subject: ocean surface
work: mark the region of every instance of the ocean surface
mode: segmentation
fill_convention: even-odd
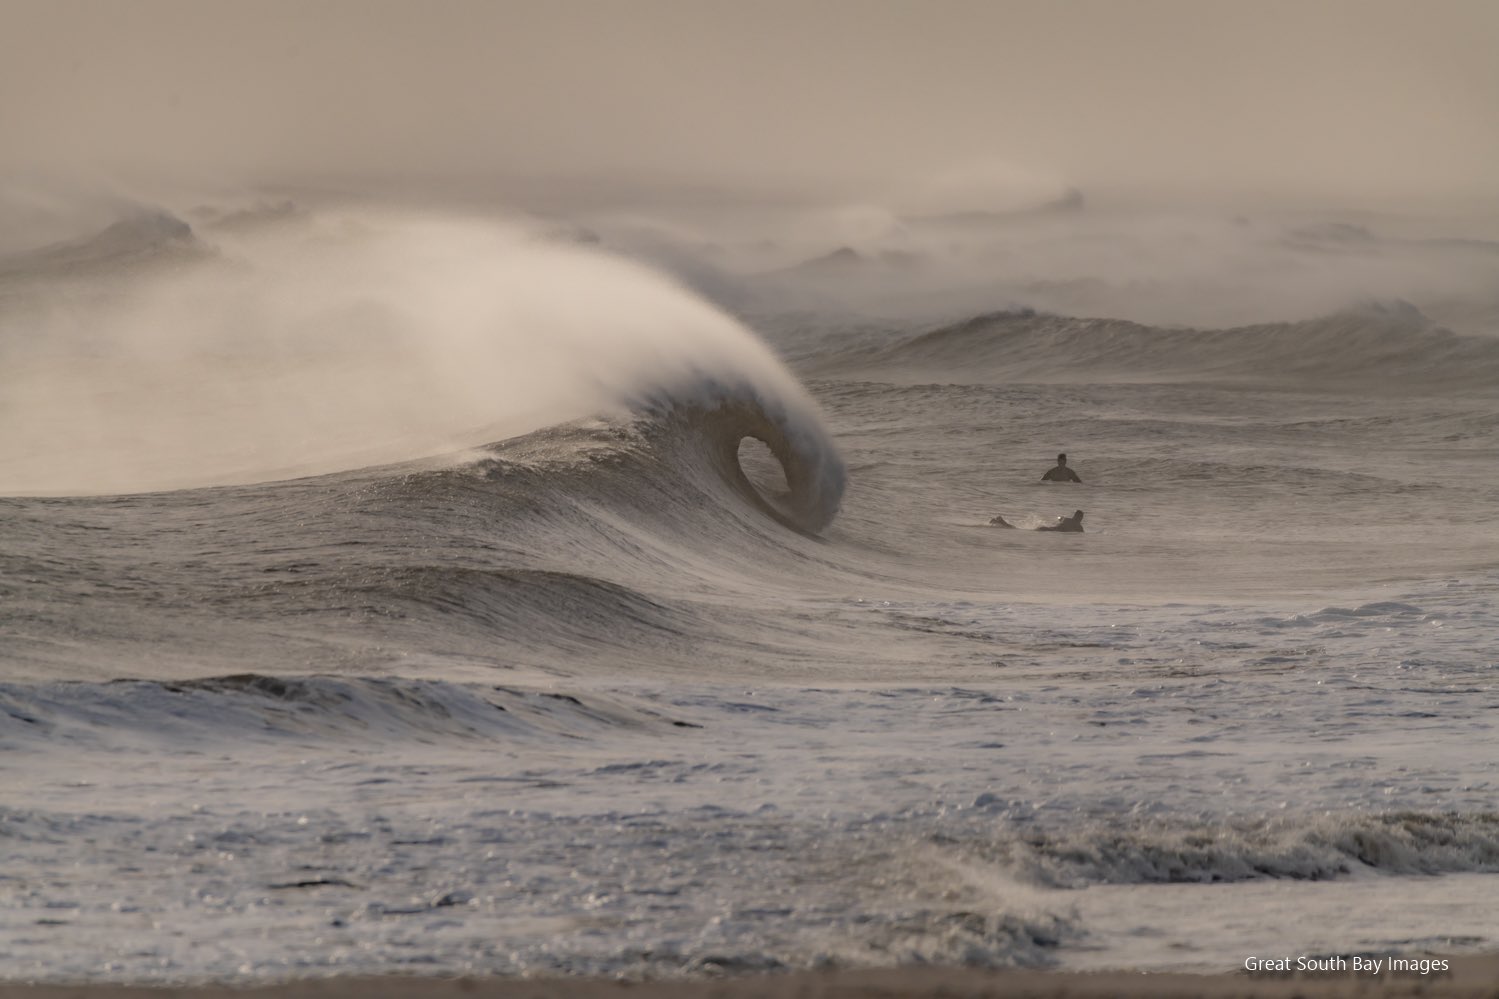
[[[525,215],[276,203],[137,209],[7,253],[0,261],[0,980],[234,983],[366,973],[673,976],[900,963],[1237,970],[1249,956],[1499,951],[1499,225],[1472,219],[1107,210],[1072,200],[1027,212],[908,218],[877,209],[650,207]],[[1039,481],[1062,450],[1082,484]],[[1080,508],[1086,534],[1034,532]]]

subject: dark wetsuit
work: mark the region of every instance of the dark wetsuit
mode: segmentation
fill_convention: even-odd
[[[1082,483],[1077,474],[1070,468],[1064,465],[1059,464],[1043,474],[1042,481],[1058,481]]]

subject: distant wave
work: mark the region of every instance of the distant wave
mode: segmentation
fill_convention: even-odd
[[[113,223],[91,236],[53,244],[21,254],[0,258],[0,275],[41,276],[56,272],[70,274],[90,274],[105,268],[124,265],[140,265],[163,261],[181,261],[205,257],[211,254],[211,249],[199,240],[189,224],[169,212],[145,209]]]
[[[1344,385],[1401,379],[1414,383],[1483,388],[1499,383],[1499,339],[1458,335],[1431,322],[1412,305],[1400,302],[1371,304],[1313,320],[1218,329],[1162,328],[1116,319],[1067,317],[1024,310],[988,313],[930,330],[883,350],[846,356],[819,371],[892,374],[902,381],[944,377],[958,382],[1203,380],[1227,383]]]

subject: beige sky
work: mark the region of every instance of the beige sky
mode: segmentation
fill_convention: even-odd
[[[253,182],[318,173],[354,175],[620,174],[773,183],[803,179],[907,182],[992,160],[1085,187],[1348,195],[1359,197],[1499,195],[1499,2],[1470,2],[1227,2],[881,2],[877,0],[582,0],[390,3],[241,0],[0,0],[0,171],[157,170]]]

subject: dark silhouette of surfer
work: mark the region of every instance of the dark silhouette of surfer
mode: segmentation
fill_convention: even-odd
[[[1059,481],[1081,483],[1081,479],[1071,468],[1067,467],[1067,457],[1065,453],[1059,453],[1057,457],[1057,465],[1043,473],[1042,481],[1053,482]]]
[[[1084,533],[1082,523],[1084,512],[1078,509],[1071,517],[1059,518],[1056,524],[1037,527],[1033,530],[1047,532],[1078,533]],[[1015,529],[1015,525],[1009,523],[1001,516],[996,516],[988,523],[992,526]]]

